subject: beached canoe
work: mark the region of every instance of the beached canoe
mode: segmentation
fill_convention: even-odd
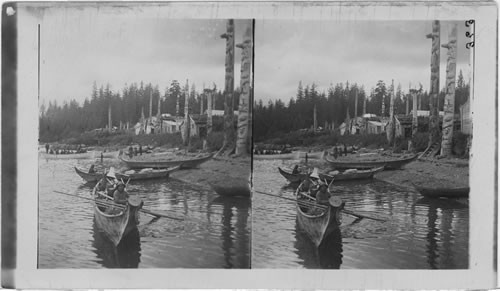
[[[205,162],[209,160],[213,157],[214,153],[210,153],[200,157],[188,158],[184,158],[184,159],[176,157],[174,158],[164,158],[156,160],[133,160],[120,156],[120,159],[130,168],[134,169],[149,168],[153,168],[157,169],[160,168],[167,168],[176,166],[180,165],[180,168],[183,169],[194,168]]]
[[[116,179],[122,179],[126,182],[129,178],[132,181],[138,180],[142,180],[164,178],[168,178],[171,172],[180,169],[179,165],[174,167],[172,167],[165,169],[154,169],[147,171],[136,171],[135,169],[133,173],[115,173]],[[102,177],[103,173],[89,173],[81,170],[76,167],[75,168],[76,173],[83,179],[88,182],[95,182],[99,181]]]
[[[276,154],[256,154],[254,153],[252,157],[253,157],[254,160],[276,160],[283,159],[281,160],[295,159],[299,159],[299,153],[297,152],[292,152],[294,153]]]
[[[421,195],[425,197],[432,198],[458,198],[467,197],[469,196],[470,188],[468,187],[455,188],[435,187],[426,187],[418,186],[414,185],[414,186]]]
[[[97,157],[97,156],[96,152],[92,151],[91,151],[84,153],[64,154],[51,154],[44,152],[40,152],[39,155],[41,158],[48,159],[91,159]]]
[[[323,159],[325,155],[325,151],[317,152],[312,152],[298,151],[297,153],[296,151],[297,157],[297,159],[305,159],[307,156],[307,159]]]
[[[338,174],[332,175],[324,173],[319,173],[319,178],[323,181],[327,181],[329,184],[332,180],[337,181],[345,181],[356,180],[369,179],[373,178],[374,174],[383,170],[384,168],[383,166],[381,167],[364,170],[349,171],[339,172]],[[280,174],[286,178],[290,183],[299,183],[309,176],[303,173],[293,174],[292,172],[278,167]]]
[[[336,169],[370,169],[382,167],[386,170],[390,170],[399,169],[403,166],[415,160],[419,155],[414,155],[406,158],[396,159],[390,159],[375,161],[359,161],[353,160],[349,161],[345,160],[336,160],[328,156],[323,157],[330,165],[332,167]]]
[[[368,179],[372,179],[373,177],[376,173],[384,170],[384,166],[380,167],[366,170],[348,171],[341,172],[337,174],[332,175],[323,173],[319,173],[319,175],[320,179],[324,181],[325,179],[329,184],[332,180],[337,181],[344,181],[355,180]]]
[[[98,191],[98,185],[97,183],[92,192],[92,196],[95,202],[94,205],[94,215],[95,221],[98,227],[116,247],[124,237],[133,230],[137,228],[138,220],[138,212],[141,208],[143,204],[142,200],[136,196],[129,197],[127,205],[122,205],[123,209],[117,210],[112,214],[107,213],[108,205],[104,205],[103,202],[111,203],[109,202],[113,200],[107,200],[103,197],[104,193]]]
[[[339,228],[342,219],[341,214],[341,210],[344,204],[338,196],[332,196],[330,199],[330,205],[320,205],[324,207],[320,208],[313,205],[318,205],[315,201],[307,197],[308,193],[302,192],[301,190],[302,186],[299,186],[296,191],[296,199],[297,221],[299,225],[305,232],[315,245],[317,247],[322,243],[323,239],[334,231]]]

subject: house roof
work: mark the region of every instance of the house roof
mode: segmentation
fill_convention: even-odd
[[[207,115],[203,114],[204,115],[196,114],[191,114],[190,116],[194,122],[198,125],[203,125],[207,124]]]

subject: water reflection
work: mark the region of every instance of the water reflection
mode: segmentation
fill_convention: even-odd
[[[243,267],[250,268],[249,256],[245,255],[249,253],[250,245],[248,229],[249,208],[250,198],[246,197],[228,197],[220,196],[212,200],[211,204],[222,205],[222,212],[221,221],[223,228],[221,232],[222,248],[224,254],[225,264],[224,268]]]
[[[154,212],[161,213],[174,217],[183,217],[182,221],[167,218],[153,219],[153,216],[141,213],[138,230],[123,239],[123,243],[115,248],[94,224],[92,203],[86,200],[55,194],[56,190],[89,198],[94,184],[84,182],[75,172],[73,166],[88,168],[93,161],[57,160],[45,161],[40,159],[39,168],[39,268],[210,268],[250,268],[250,246],[251,224],[250,199],[219,199],[213,190],[205,189],[174,179],[163,179],[147,181],[131,181],[126,190],[132,195],[138,195],[144,202],[144,208]]]
[[[314,269],[340,269],[342,262],[342,237],[340,229],[335,229],[325,237],[319,247],[316,247],[312,241],[309,238],[304,230],[303,231],[296,220],[295,237],[294,247],[296,248],[296,253],[301,260],[305,268]]]
[[[468,204],[450,199],[422,199],[419,193],[409,188],[401,187],[375,180],[344,183],[334,183],[333,189],[346,203],[346,209],[359,213],[387,219],[383,222],[366,219],[358,220],[345,214],[340,232],[328,239],[329,242],[316,249],[311,241],[295,226],[296,212],[293,202],[289,205],[279,198],[256,194],[253,200],[254,223],[252,264],[257,268],[303,268],[408,269],[463,269],[468,267],[469,209]],[[293,167],[293,161],[255,161],[254,166],[254,190],[277,194],[287,198],[294,198],[294,188],[276,171],[277,167]]]
[[[93,237],[94,239],[92,245],[94,247],[94,251],[99,259],[103,267],[110,268],[138,268],[140,261],[140,236],[137,228],[133,229],[126,237],[123,237],[119,245],[115,247],[112,242],[107,239],[104,233],[99,230],[94,219],[93,228]]]

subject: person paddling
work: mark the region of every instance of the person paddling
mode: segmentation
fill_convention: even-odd
[[[125,185],[123,182],[119,182],[117,185],[115,192],[114,190],[113,198],[114,202],[119,204],[123,204],[123,205],[127,204],[127,203],[129,196],[128,192],[125,189]]]

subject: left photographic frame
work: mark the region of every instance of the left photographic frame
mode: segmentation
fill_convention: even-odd
[[[37,148],[38,164],[34,177],[38,176],[37,215],[37,269],[168,268],[250,268],[251,224],[250,178],[251,172],[249,106],[251,98],[253,23],[250,19],[205,18],[201,19],[174,18],[143,10],[131,5],[124,7],[102,4],[51,4],[17,3],[19,77],[29,78],[19,93],[19,100],[37,103],[38,115],[34,125],[36,139],[25,142]]]

